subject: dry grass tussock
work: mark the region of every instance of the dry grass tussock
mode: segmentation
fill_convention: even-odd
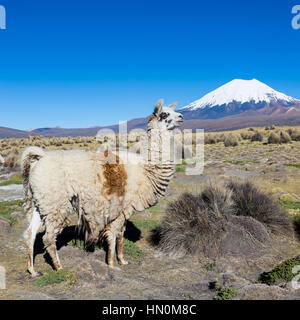
[[[232,254],[238,254],[242,255],[255,254],[269,238],[269,234],[292,235],[292,229],[288,214],[268,195],[264,193],[251,182],[240,182],[232,180],[222,183],[211,183],[206,186],[203,191],[197,194],[185,193],[176,200],[170,203],[158,231],[160,249],[175,256],[182,256],[188,254],[202,254],[209,257]]]

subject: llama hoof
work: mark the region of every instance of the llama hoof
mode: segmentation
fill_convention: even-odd
[[[35,278],[43,275],[43,273],[34,271],[27,270],[27,271],[31,276],[31,278]]]
[[[108,262],[108,266],[114,268],[114,262]]]
[[[118,260],[118,263],[121,265],[128,265],[128,262],[126,260],[122,259],[123,260]]]

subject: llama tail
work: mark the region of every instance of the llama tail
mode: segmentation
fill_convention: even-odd
[[[32,194],[31,189],[29,183],[29,179],[30,171],[32,164],[33,164],[41,159],[45,154],[45,153],[44,149],[37,147],[33,146],[35,147],[29,147],[25,149],[21,156],[21,167],[23,179],[24,195],[25,200],[25,204],[24,206],[26,210],[29,210],[31,207]]]

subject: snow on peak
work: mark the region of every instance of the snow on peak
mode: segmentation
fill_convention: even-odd
[[[202,109],[208,107],[215,107],[213,106],[228,104],[234,101],[236,102],[243,103],[250,102],[254,101],[255,103],[264,102],[268,103],[275,102],[280,100],[288,103],[299,102],[298,100],[284,94],[275,90],[263,83],[255,79],[250,80],[234,79],[202,97],[202,98],[198,100],[193,102],[187,106],[181,109],[187,109],[191,110]]]

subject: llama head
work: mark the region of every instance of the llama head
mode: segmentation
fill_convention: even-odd
[[[153,122],[155,121],[157,128],[158,128],[163,131],[168,130],[172,130],[180,126],[183,122],[183,116],[179,113],[175,111],[175,107],[177,106],[177,101],[173,103],[168,106],[163,106],[163,99],[160,99],[156,104],[152,115],[149,122]]]

